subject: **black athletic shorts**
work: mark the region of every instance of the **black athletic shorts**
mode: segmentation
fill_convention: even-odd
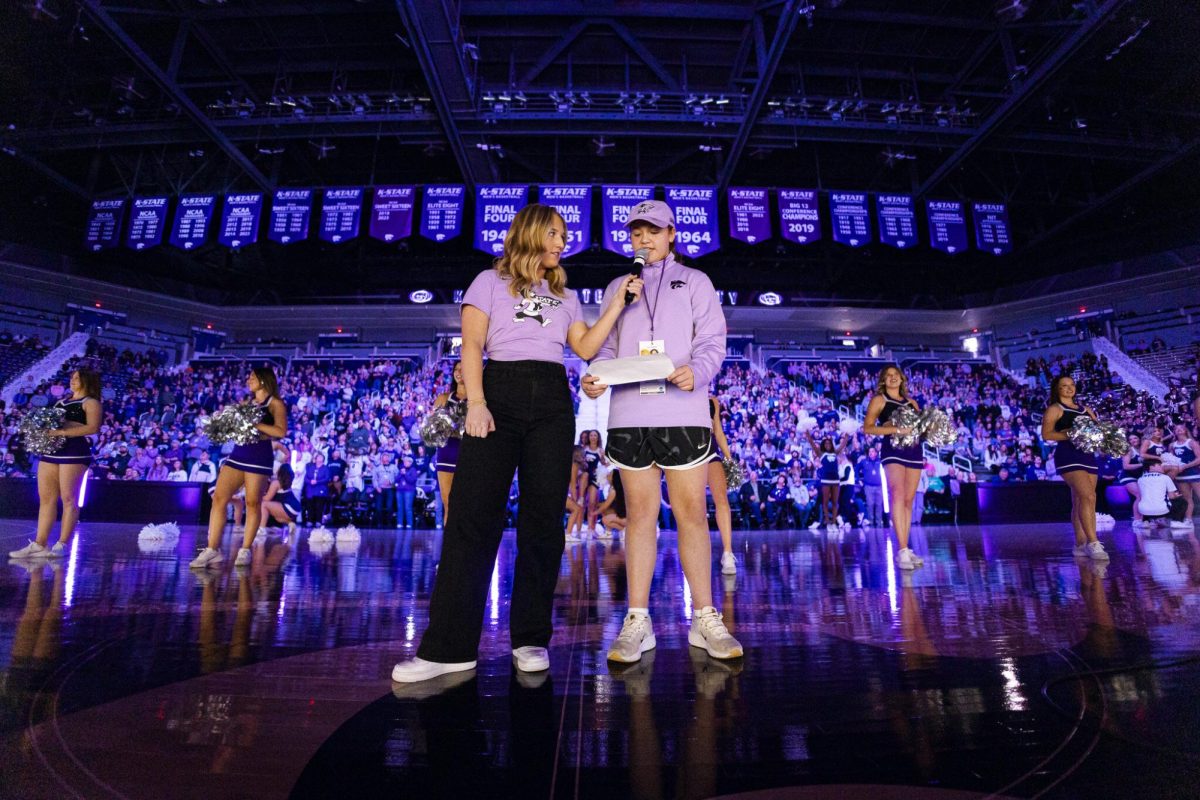
[[[623,470],[640,471],[655,467],[663,469],[688,469],[704,464],[712,453],[712,431],[710,427],[689,426],[667,427],[614,428],[609,430],[606,450],[607,458]]]

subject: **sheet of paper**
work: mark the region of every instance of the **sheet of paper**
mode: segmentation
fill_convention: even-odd
[[[639,356],[614,359],[596,362],[589,366],[587,373],[596,376],[601,383],[612,386],[654,380],[665,379],[675,368],[669,357],[663,354],[656,355]]]

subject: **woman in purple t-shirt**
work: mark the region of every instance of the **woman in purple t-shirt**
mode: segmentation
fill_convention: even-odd
[[[548,669],[552,602],[564,545],[562,516],[569,480],[575,423],[572,397],[562,357],[567,343],[584,360],[595,356],[622,310],[613,304],[590,329],[583,320],[576,292],[566,288],[566,274],[559,261],[566,246],[566,228],[562,217],[550,206],[530,204],[517,213],[505,238],[504,252],[493,268],[478,275],[463,298],[461,363],[467,409],[454,483],[454,507],[447,519],[436,583],[430,602],[430,620],[415,658],[395,665],[392,680],[407,684],[474,668],[489,584],[502,534],[510,485],[517,471],[520,499],[516,537],[518,546],[510,608],[510,637],[517,668],[528,673]],[[629,274],[615,290],[640,296],[642,281]]]

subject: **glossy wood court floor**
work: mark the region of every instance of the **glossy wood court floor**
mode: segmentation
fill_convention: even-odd
[[[567,546],[561,566],[549,673],[516,674],[508,651],[507,601],[515,544],[506,535],[493,577],[478,669],[423,684],[392,687],[391,664],[413,653],[425,622],[440,549],[440,532],[364,531],[361,543],[310,544],[306,534],[261,536],[250,567],[189,571],[198,529],[186,525],[177,541],[139,542],[138,525],[84,524],[63,562],[9,562],[0,572],[0,797],[11,798],[619,798],[1035,798],[1195,798],[1200,796],[1200,547],[1194,533],[1136,532],[1120,523],[1101,536],[1113,558],[1107,566],[1072,558],[1068,526],[928,527],[913,538],[927,564],[909,576],[892,566],[893,542],[880,530],[736,532],[737,576],[712,575],[717,604],[748,654],[737,662],[718,662],[686,644],[692,596],[681,575],[674,533],[663,532],[651,609],[659,646],[638,664],[619,669],[605,662],[605,646],[618,631],[626,603],[622,544],[598,540]],[[13,550],[31,532],[28,521],[0,520],[0,547]]]

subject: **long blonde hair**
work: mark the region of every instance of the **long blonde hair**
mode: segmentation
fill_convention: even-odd
[[[494,267],[502,277],[510,281],[509,291],[514,297],[522,295],[539,282],[538,275],[544,254],[547,230],[557,221],[563,228],[564,244],[567,233],[561,215],[553,207],[532,202],[523,208],[514,217],[504,241],[504,253],[494,261]],[[546,270],[545,276],[550,292],[563,297],[566,286],[566,271],[560,266]]]
[[[876,395],[886,396],[886,388],[885,381],[887,373],[889,369],[894,369],[899,373],[901,381],[900,388],[900,395],[902,399],[909,399],[907,378],[901,368],[896,363],[891,363],[884,366],[879,373],[874,393]]]

